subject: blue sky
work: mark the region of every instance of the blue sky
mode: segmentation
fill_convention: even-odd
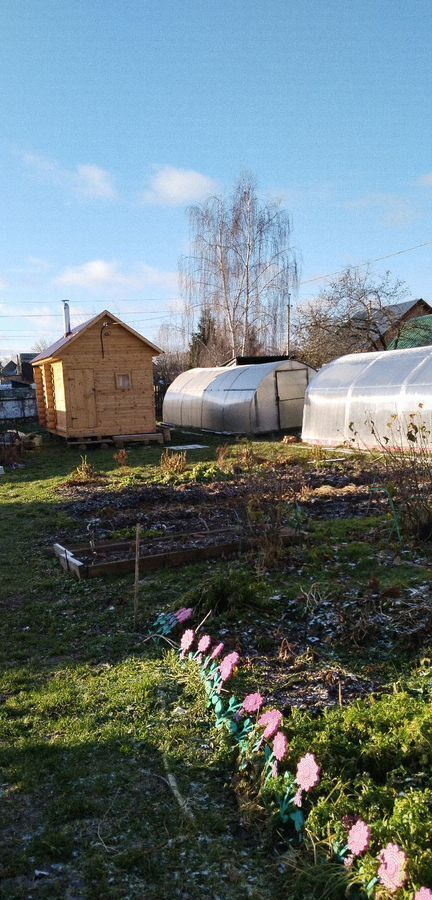
[[[0,195],[3,214],[0,247],[0,356],[29,348],[40,335],[54,339],[62,332],[60,300],[70,298],[73,323],[108,307],[155,341],[160,324],[172,320],[177,293],[177,261],[188,245],[187,206],[217,190],[229,190],[242,170],[254,172],[263,196],[281,197],[293,216],[293,243],[302,258],[301,300],[316,293],[326,280],[309,281],[345,266],[432,241],[432,79],[431,75],[432,3],[423,0],[180,0],[3,0],[0,35]],[[432,244],[384,261],[376,267],[405,280],[412,295],[432,300]]]

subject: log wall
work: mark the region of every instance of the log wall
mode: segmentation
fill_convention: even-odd
[[[52,368],[48,362],[42,365],[44,390],[46,405],[46,420],[47,428],[52,431],[55,431],[57,422],[55,406],[54,386]]]
[[[66,427],[67,423],[66,416],[66,405],[64,384],[63,375],[63,365],[61,361],[52,364],[51,366],[54,395],[56,416],[56,431],[60,433],[66,433]]]
[[[47,426],[46,406],[42,368],[39,366],[35,366],[33,370],[36,390],[36,398],[39,421],[42,426]]]

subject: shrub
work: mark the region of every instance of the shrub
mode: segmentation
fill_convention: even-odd
[[[197,620],[206,614],[211,610],[214,616],[223,615],[226,620],[235,619],[242,610],[263,605],[264,601],[263,590],[264,584],[241,569],[231,567],[222,572],[217,572],[187,592],[181,599],[182,605],[194,608],[195,616]]]
[[[384,488],[388,493],[390,504],[394,501],[405,531],[423,540],[432,540],[432,436],[422,417],[422,404],[419,404],[419,411],[402,418],[396,414],[392,415],[387,425],[388,433],[382,435],[372,419],[369,423],[371,432],[380,448],[384,465]],[[350,423],[350,428],[356,440],[354,423]]]
[[[127,449],[119,449],[117,453],[113,454],[113,459],[119,467],[124,467],[128,465],[128,459],[129,455]]]
[[[81,461],[77,467],[72,471],[68,479],[71,483],[90,483],[101,476],[100,474],[88,460],[86,455],[81,456]]]
[[[168,475],[183,474],[187,468],[187,456],[186,452],[173,452],[167,449],[162,452],[160,460],[160,467],[163,474]]]
[[[246,441],[238,449],[236,457],[238,463],[241,468],[246,471],[250,471],[264,460],[257,454],[256,450],[250,442]]]
[[[231,448],[227,443],[217,448],[216,453],[216,461],[217,465],[221,471],[226,472],[230,470],[232,460],[229,459]]]

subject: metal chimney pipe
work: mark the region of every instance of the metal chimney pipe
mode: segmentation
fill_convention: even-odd
[[[64,336],[67,337],[71,333],[70,316],[70,312],[69,305],[68,301],[63,301],[64,329]]]

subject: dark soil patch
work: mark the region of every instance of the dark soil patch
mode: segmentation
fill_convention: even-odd
[[[385,493],[371,492],[370,487],[376,480],[376,472],[349,471],[345,474],[335,473],[332,466],[309,472],[296,466],[260,473],[238,475],[235,481],[195,484],[128,487],[120,491],[107,490],[106,485],[66,485],[61,490],[61,495],[69,498],[60,508],[79,521],[97,520],[97,537],[103,538],[122,529],[132,528],[138,521],[145,531],[155,529],[171,533],[204,529],[211,530],[226,527],[233,527],[246,520],[246,507],[251,499],[270,505],[280,500],[296,502],[306,514],[318,518],[354,518],[387,512],[388,505]]]
[[[312,646],[308,639],[307,627],[295,628],[276,622],[264,621],[257,627],[240,628],[230,635],[233,646],[238,649],[245,661],[246,672],[249,667],[268,703],[274,705],[288,715],[292,708],[305,710],[318,715],[322,710],[351,702],[382,691],[386,681],[385,667],[369,666],[370,672],[363,666],[361,675],[348,670],[333,656],[330,645]],[[247,689],[254,689],[252,682]]]
[[[336,492],[330,496],[324,496],[319,493],[313,494],[306,500],[302,500],[301,507],[307,514],[320,519],[346,519],[366,517],[388,512],[388,501],[385,494],[371,494],[369,490],[360,487],[351,493]]]
[[[247,527],[247,505],[251,498],[259,496],[263,504],[273,505],[275,500],[273,485],[267,483],[265,479],[250,478],[245,475],[235,482],[172,486],[154,486],[125,489],[119,492],[100,490],[85,486],[73,486],[73,500],[60,506],[69,515],[81,522],[97,519],[95,535],[99,539],[106,538],[123,529],[131,529],[139,522],[145,531],[156,530],[171,534]],[[86,532],[81,528],[75,538],[77,542],[86,538]],[[292,490],[287,483],[287,490]]]
[[[183,550],[198,550],[227,543],[231,540],[236,541],[237,537],[236,533],[225,528],[217,531],[196,533],[181,535],[174,535],[164,538],[152,538],[140,542],[140,557],[153,556]],[[112,562],[123,559],[135,559],[135,542],[131,542],[129,546],[97,548],[94,552],[78,552],[77,556],[83,563],[92,564],[108,561]]]

